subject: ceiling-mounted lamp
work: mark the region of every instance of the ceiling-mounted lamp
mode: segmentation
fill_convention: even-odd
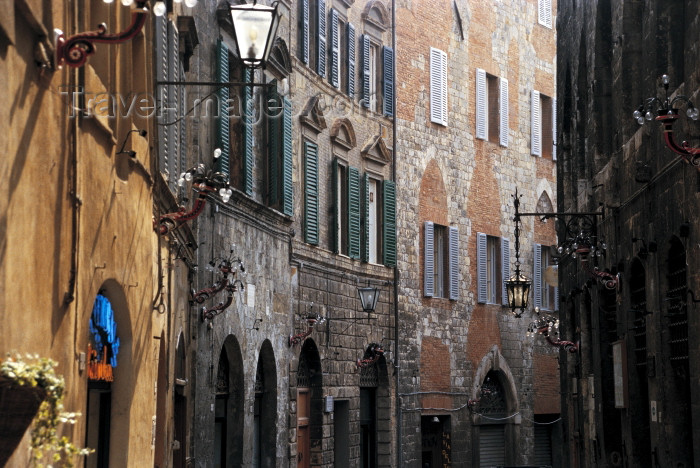
[[[685,162],[694,166],[700,171],[700,148],[696,147],[691,147],[687,141],[682,141],[680,144],[676,142],[674,135],[673,128],[674,123],[679,119],[679,112],[681,107],[685,105],[687,118],[696,121],[700,116],[700,112],[686,96],[680,95],[670,98],[668,92],[670,78],[667,74],[663,74],[660,80],[661,86],[664,90],[664,98],[650,97],[644,100],[642,104],[633,112],[633,118],[642,126],[646,121],[657,120],[663,125],[664,139],[667,147],[679,155]],[[678,104],[680,107],[673,107]]]
[[[230,5],[230,9],[238,55],[246,66],[252,68],[265,68],[280,21],[280,16],[277,10],[279,2],[274,2],[272,6],[258,5],[256,0],[251,4]]]

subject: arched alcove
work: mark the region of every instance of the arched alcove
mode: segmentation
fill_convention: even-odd
[[[254,394],[253,459],[259,463],[253,465],[263,468],[270,468],[276,466],[276,446],[277,412],[277,374],[273,349],[269,340],[265,340],[262,344],[258,361],[255,380]]]
[[[217,380],[215,390],[215,438],[215,450],[214,459],[219,462],[218,466],[241,466],[243,458],[244,445],[243,441],[244,415],[244,381],[242,353],[237,338],[233,335],[229,335],[224,341],[219,356],[217,367]]]
[[[317,347],[313,339],[306,338],[300,354],[296,377],[297,389],[296,399],[297,403],[297,454],[298,460],[303,460],[306,456],[312,463],[315,457],[319,457],[322,450],[323,430],[322,424],[323,420],[322,413],[323,405],[322,371],[320,358]]]

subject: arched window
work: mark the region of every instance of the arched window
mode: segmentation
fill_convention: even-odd
[[[253,458],[252,467],[270,468],[276,466],[276,435],[277,403],[276,399],[277,391],[276,372],[272,347],[271,343],[267,340],[263,344],[258,361],[255,380],[254,397]]]

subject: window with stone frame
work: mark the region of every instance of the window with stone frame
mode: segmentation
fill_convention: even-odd
[[[509,239],[492,236],[482,233],[477,233],[477,265],[478,303],[499,304],[507,305],[507,294],[505,290],[505,282],[508,278],[510,263],[510,256]]]
[[[508,79],[500,78],[487,73],[482,69],[476,69],[476,134],[477,138],[497,143],[504,147],[508,147],[509,118]]]
[[[424,296],[428,297],[458,299],[459,293],[459,267],[458,263],[459,257],[459,234],[456,227],[443,226],[427,220],[424,224],[424,248],[423,252],[424,268]]]

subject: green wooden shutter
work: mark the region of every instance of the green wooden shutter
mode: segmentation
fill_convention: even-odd
[[[340,88],[340,59],[339,20],[338,11],[331,7],[330,14],[330,59],[331,59],[329,76],[331,85],[337,88]]]
[[[348,64],[347,71],[348,75],[347,86],[347,95],[354,98],[355,92],[356,52],[355,27],[349,23],[347,25],[347,38]]]
[[[227,107],[229,98],[229,87],[220,87],[217,92],[219,103],[219,113],[216,122],[216,145],[221,151],[221,156],[217,159],[215,170],[229,175],[230,143],[230,131]],[[217,44],[217,82],[222,83],[229,82],[229,52],[227,46],[220,39]]]
[[[383,189],[383,262],[385,266],[392,267],[396,267],[396,190],[394,181],[385,180],[382,185]]]
[[[282,210],[285,215],[292,216],[294,211],[293,202],[293,165],[292,142],[292,107],[291,102],[287,99],[283,97],[283,105],[284,107],[283,116],[282,159]]]
[[[349,167],[348,170],[348,256],[355,259],[360,259],[361,230],[360,223],[361,216],[360,201],[360,179],[359,170],[354,167]]]
[[[394,113],[394,80],[393,76],[394,64],[394,52],[392,48],[385,46],[383,46],[383,96],[384,100],[383,105],[383,113],[387,116],[393,117]]]
[[[253,98],[253,86],[244,86],[243,101],[243,120],[244,128],[243,155],[244,159],[243,166],[243,178],[244,192],[251,197],[253,193],[253,167],[254,163],[253,140],[253,124],[255,120],[255,104]],[[252,82],[253,74],[251,68],[245,68],[244,75],[244,81],[248,83]]]
[[[362,195],[362,209],[363,209],[361,222],[362,232],[362,243],[361,260],[365,262],[369,262],[369,257],[370,231],[369,227],[370,223],[369,214],[369,191],[370,193],[369,178],[365,172],[362,177],[361,191]]]
[[[321,77],[325,77],[326,73],[326,7],[325,0],[317,0],[317,46],[317,72]]]
[[[304,204],[305,208],[304,219],[304,226],[305,242],[315,245],[319,244],[319,219],[318,174],[318,148],[316,144],[309,142],[304,142],[304,173],[305,179]]]
[[[310,46],[309,48],[310,40],[310,23],[309,0],[300,0],[301,16],[300,21],[301,35],[300,39],[301,55],[302,63],[309,65]]]
[[[331,215],[332,218],[331,223],[331,233],[330,237],[331,243],[331,250],[336,254],[340,252],[340,240],[338,235],[340,218],[339,193],[340,187],[338,176],[338,171],[339,165],[337,157],[332,160],[331,169],[331,191],[333,199],[333,204],[332,202],[333,209]]]
[[[275,79],[273,80],[268,88],[267,105],[268,139],[268,196],[270,205],[276,206],[280,200],[280,182],[281,172],[282,130],[283,111],[281,97],[277,92]]]

